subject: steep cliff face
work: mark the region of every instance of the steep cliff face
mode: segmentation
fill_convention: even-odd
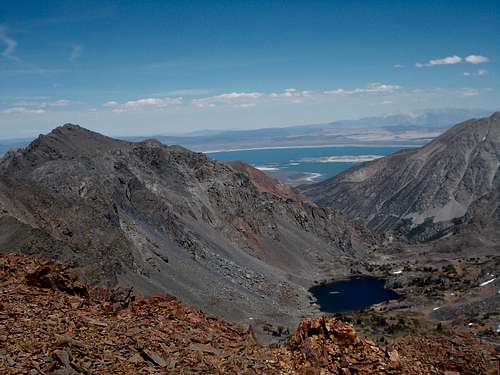
[[[302,192],[320,206],[338,209],[351,218],[363,221],[370,228],[379,232],[394,231],[402,234],[411,239],[426,240],[442,236],[456,230],[465,223],[476,221],[485,224],[499,221],[500,217],[500,112],[487,118],[470,120],[455,126],[422,148],[405,150],[374,161],[363,163],[333,178],[317,184],[299,188]]]
[[[42,254],[69,261],[87,281],[109,285],[133,286],[137,291],[148,295],[158,292],[165,292],[178,297],[184,301],[238,322],[253,317],[269,316],[273,319],[307,310],[310,306],[306,288],[319,278],[347,273],[354,256],[363,255],[373,241],[369,235],[332,210],[316,207],[292,190],[280,185],[274,179],[266,179],[251,167],[240,164],[232,166],[212,160],[201,154],[176,146],[166,146],[152,140],[136,143],[114,140],[74,125],[66,125],[40,137],[24,150],[8,153],[0,162],[0,249],[19,250],[29,254]]]

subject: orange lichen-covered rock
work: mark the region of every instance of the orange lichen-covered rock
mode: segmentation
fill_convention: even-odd
[[[0,374],[183,374],[200,373],[231,374],[424,374],[452,371],[465,374],[486,373],[495,366],[488,361],[483,344],[473,338],[432,338],[409,336],[395,341],[390,349],[382,349],[369,340],[358,338],[352,326],[334,318],[320,317],[303,320],[286,345],[271,348],[255,342],[250,329],[245,329],[184,305],[172,297],[160,296],[148,299],[135,298],[129,290],[115,290],[95,289],[80,283],[60,264],[43,259],[12,254],[0,254]]]
[[[327,317],[322,317],[314,319],[307,319],[302,321],[290,339],[288,347],[292,353],[295,362],[302,363],[304,367],[320,368],[332,373],[350,374],[395,373],[396,369],[392,366],[390,357],[381,349],[369,341],[359,339],[352,326],[336,319]]]

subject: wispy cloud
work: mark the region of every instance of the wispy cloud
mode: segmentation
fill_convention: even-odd
[[[144,98],[135,100],[122,103],[115,101],[109,101],[103,104],[103,107],[113,110],[113,112],[117,112],[136,111],[148,108],[158,109],[162,109],[173,106],[180,105],[184,102],[182,97],[178,97],[176,98]]]
[[[479,90],[472,88],[464,88],[460,90],[459,91],[459,95],[466,97],[474,96],[478,96],[480,94]]]
[[[399,69],[404,67],[404,65],[400,64],[395,64],[394,63],[393,68]]]
[[[479,55],[469,55],[463,58],[454,54],[453,56],[443,57],[445,58],[433,59],[426,63],[422,63],[418,62],[414,65],[418,68],[422,68],[435,66],[442,65],[453,65],[458,64],[464,62],[474,64],[479,64],[489,62],[490,60],[488,57]]]
[[[61,100],[57,100],[50,102],[44,102],[40,104],[40,107],[44,108],[51,107],[65,107],[75,103],[77,102],[67,99],[59,99]]]
[[[254,106],[257,100],[265,96],[265,94],[261,92],[231,92],[209,97],[194,99],[192,102],[193,105],[200,108],[210,107],[214,107],[221,104],[235,106],[243,107],[247,107]]]
[[[436,87],[437,88],[413,89],[408,91],[403,94],[406,95],[415,96],[419,98],[426,98],[439,96],[442,97],[460,97],[464,98],[477,96],[481,94],[480,90],[476,89],[477,88],[466,87],[455,89],[451,89]]]
[[[35,66],[31,64],[24,64],[28,66],[21,68],[0,70],[0,74],[5,75],[49,75],[63,73],[67,71],[65,69],[55,68],[43,68]]]
[[[69,59],[72,63],[73,62],[80,58],[83,52],[83,46],[79,44],[72,46],[70,55]]]
[[[468,77],[471,76],[486,76],[488,74],[488,70],[484,69],[479,69],[475,72],[467,72],[467,71],[463,73],[463,75]]]
[[[14,55],[15,51],[18,44],[17,41],[10,36],[9,35],[5,26],[1,25],[0,26],[0,41],[4,46],[4,48],[1,54],[3,57],[12,60],[19,60],[17,56]]]
[[[293,105],[303,103],[327,103],[332,101],[361,100],[369,100],[372,105],[384,105],[393,104],[399,98],[411,98],[415,100],[431,100],[435,97],[447,97],[466,98],[481,95],[481,90],[471,87],[465,87],[456,89],[435,87],[431,88],[406,89],[399,85],[391,83],[372,83],[365,86],[350,88],[339,88],[327,90],[301,90],[294,88],[288,88],[281,91],[272,92],[250,91],[237,91],[222,93],[212,96],[196,97],[185,100],[181,97],[149,97],[126,101],[112,100],[106,102],[101,105],[100,110],[111,111],[116,113],[129,112],[156,111],[163,111],[171,108],[177,110],[224,108],[244,109],[264,105]],[[27,100],[14,102],[7,108],[0,110],[1,114],[41,114],[47,112],[58,112],[60,109],[82,103],[68,99],[49,100],[45,99],[34,100],[27,98]],[[487,72],[480,69],[473,75],[483,75]],[[88,111],[98,112],[98,108],[92,107]]]
[[[14,102],[12,106],[5,109],[1,110],[1,113],[6,114],[42,114],[47,112],[51,109],[66,107],[71,105],[77,103],[77,102],[67,99],[58,99],[60,100],[48,101],[38,101],[26,100]]]
[[[226,106],[244,108],[252,107],[258,104],[273,103],[285,103],[298,104],[306,101],[323,99],[334,96],[346,96],[360,94],[392,94],[399,90],[401,87],[397,85],[377,83],[372,83],[364,87],[349,89],[340,88],[320,91],[308,90],[299,90],[295,88],[287,88],[280,92],[272,92],[268,93],[262,92],[233,92],[207,97],[192,100],[192,105],[199,108],[211,108],[219,106]]]
[[[324,94],[329,95],[349,95],[367,93],[383,93],[388,94],[393,93],[401,89],[401,86],[397,85],[377,83],[372,83],[364,87],[360,88],[348,89],[339,88],[339,89],[323,91]]]
[[[46,110],[39,108],[18,107],[11,107],[5,109],[1,111],[3,114],[42,114],[46,112]]]

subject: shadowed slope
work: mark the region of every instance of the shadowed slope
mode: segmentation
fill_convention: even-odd
[[[355,256],[363,255],[373,239],[360,228],[353,226],[340,215],[331,210],[316,207],[291,191],[258,177],[251,167],[234,168],[178,146],[165,146],[153,140],[135,143],[115,140],[73,125],[66,125],[45,136],[41,136],[24,150],[8,153],[0,162],[0,249],[17,249],[29,254],[42,254],[71,262],[87,281],[109,285],[133,286],[138,291],[147,295],[158,292],[165,292],[176,296],[189,303],[236,321],[258,318],[281,321],[310,310],[307,288],[317,279],[348,273]]]

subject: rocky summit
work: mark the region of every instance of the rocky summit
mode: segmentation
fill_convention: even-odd
[[[319,205],[337,209],[353,219],[362,221],[371,229],[380,233],[392,232],[403,236],[410,240],[425,241],[442,237],[448,234],[458,232],[471,225],[475,225],[475,231],[496,225],[500,220],[500,113],[496,112],[489,117],[469,120],[455,126],[423,147],[403,150],[388,156],[356,166],[326,181],[299,188],[303,193]]]
[[[260,321],[288,323],[313,309],[307,289],[316,280],[348,274],[353,265],[375,242],[374,238],[359,226],[353,225],[333,209],[318,207],[288,187],[243,163],[221,163],[178,146],[167,146],[153,140],[135,143],[112,139],[77,126],[68,124],[38,138],[25,149],[7,153],[0,161],[0,250],[16,249],[26,254],[40,254],[69,263],[86,281],[103,286],[134,287],[134,292],[149,296],[156,293],[168,293],[187,303],[236,322],[256,323]]]

